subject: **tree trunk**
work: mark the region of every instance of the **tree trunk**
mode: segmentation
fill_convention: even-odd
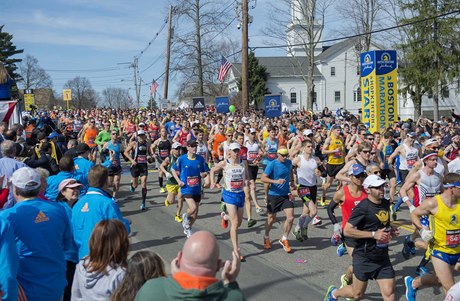
[[[420,90],[416,88],[416,91],[411,95],[414,107],[414,120],[418,120],[422,113],[421,105],[422,103],[422,94]]]
[[[435,122],[439,120],[439,86],[440,85],[436,84],[433,91],[433,106],[434,108],[433,119]]]
[[[198,84],[199,88],[200,96],[204,96],[203,72],[202,59],[201,39],[201,35],[200,14],[200,0],[196,0],[196,18],[195,22],[196,28],[197,58],[198,72]]]

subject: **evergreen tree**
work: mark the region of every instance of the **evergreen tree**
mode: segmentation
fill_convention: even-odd
[[[399,70],[402,82],[402,92],[410,95],[414,104],[416,119],[421,113],[422,95],[433,95],[434,119],[437,120],[439,115],[439,101],[438,97],[440,88],[452,83],[460,78],[460,42],[460,20],[457,14],[450,14],[460,9],[460,2],[456,0],[420,0],[410,1],[400,0],[400,6],[404,17],[399,19],[399,24],[411,24],[404,27],[404,35],[406,39],[398,47],[400,51],[400,66]]]
[[[151,94],[148,105],[149,110],[157,110],[158,108],[158,106],[156,101],[152,95]]]
[[[16,63],[20,62],[23,60],[11,57],[17,54],[23,53],[24,49],[18,49],[12,42],[13,36],[7,32],[3,32],[4,25],[0,25],[0,62],[3,62],[9,74],[17,81],[21,79],[20,75],[16,73],[17,68]]]
[[[248,71],[249,99],[249,103],[257,107],[258,104],[263,101],[264,95],[268,93],[268,89],[266,88],[267,76],[266,71],[266,67],[259,64],[259,60],[255,56],[254,52],[250,52],[248,56]],[[237,81],[238,88],[241,92],[242,86],[242,81],[239,77]]]

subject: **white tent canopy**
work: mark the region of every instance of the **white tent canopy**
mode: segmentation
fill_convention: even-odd
[[[190,108],[190,105],[185,102],[186,101],[181,101],[181,102],[177,107],[177,109],[185,109]]]

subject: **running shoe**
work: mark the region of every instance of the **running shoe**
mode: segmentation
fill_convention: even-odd
[[[321,218],[316,215],[315,216],[312,221],[312,225],[317,226],[321,225],[322,223],[322,222]]]
[[[170,206],[170,202],[169,204],[168,199],[167,200],[166,198],[164,203],[166,207],[169,207]]]
[[[347,250],[343,243],[339,244],[341,245],[338,245],[337,249],[337,253],[339,257],[341,257],[348,252],[347,251]]]
[[[272,246],[271,245],[270,239],[268,238],[264,238],[264,249],[271,249]]]
[[[421,276],[425,275],[426,274],[430,274],[432,273],[428,272],[427,268],[423,266],[418,266],[416,269],[416,275]]]
[[[244,256],[242,255],[240,255],[239,258],[240,258],[240,262],[246,262],[246,260]]]
[[[188,239],[192,234],[193,234],[191,229],[189,228],[190,229],[185,229],[184,227],[184,233]]]
[[[228,220],[226,220],[226,216],[225,212],[221,212],[221,224],[222,228],[227,229],[228,227]]]
[[[141,203],[140,207],[140,211],[141,209],[142,211],[146,210],[145,205],[145,203]]]
[[[166,192],[165,188],[161,187],[160,189],[160,193],[166,193]]]
[[[405,295],[407,300],[410,301],[415,301],[416,299],[416,289],[414,289],[412,285],[413,281],[413,278],[409,276],[406,276],[404,279],[406,290]]]
[[[329,286],[327,291],[326,294],[325,298],[322,300],[327,301],[335,301],[339,299],[333,297],[332,292],[336,290],[337,289],[334,285],[330,285],[332,286]]]
[[[184,220],[178,215],[175,216],[175,221],[179,223],[180,223]]]
[[[254,226],[257,222],[256,220],[252,219],[248,219],[247,224],[248,228],[250,228]]]
[[[263,214],[264,210],[260,207],[257,207],[256,209],[256,213],[260,215]]]
[[[186,228],[190,228],[190,224],[187,213],[183,213],[182,216],[182,225]]]
[[[346,278],[346,274],[342,274],[344,275],[341,275],[340,280],[341,284],[340,289],[342,289],[344,287],[349,285],[349,284]]]
[[[339,236],[335,231],[331,237],[331,240],[330,241],[332,246],[337,246],[339,244],[340,238]]]
[[[131,192],[135,192],[135,186],[134,188],[131,182],[130,186],[130,190]]]
[[[390,210],[391,216],[394,222],[395,221],[397,220],[397,213],[394,209],[394,205],[392,205],[394,204],[390,205]]]
[[[226,204],[223,202],[221,202],[221,210],[222,212],[227,213]]]
[[[279,242],[283,247],[283,248],[287,253],[291,253],[292,251],[292,250],[287,239],[285,240],[280,239]]]
[[[308,228],[302,228],[301,231],[301,233],[303,240],[307,240],[308,238]]]
[[[404,242],[402,252],[402,254],[405,259],[409,259],[411,255],[412,254],[411,249],[414,245],[414,244],[411,240],[411,238],[409,234],[407,237],[406,235]]]
[[[295,231],[295,229],[292,229],[292,232],[295,237],[297,241],[302,242],[304,241],[302,240],[304,240],[302,236],[300,228],[298,231]]]

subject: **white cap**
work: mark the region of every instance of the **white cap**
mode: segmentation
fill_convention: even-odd
[[[310,129],[306,129],[303,131],[303,135],[309,136],[307,135],[313,134],[313,131]]]
[[[172,149],[176,149],[180,147],[182,147],[182,145],[180,143],[176,142],[175,141],[172,145]]]
[[[233,142],[235,143],[231,143],[229,146],[229,149],[232,150],[241,149],[241,146],[237,143]]]
[[[250,133],[256,133],[256,129],[252,128],[250,128],[249,132],[250,130]]]
[[[364,188],[378,187],[386,183],[387,182],[377,175],[370,175],[364,180],[363,185]]]
[[[430,145],[438,143],[437,139],[433,138],[429,139],[428,138],[425,142],[425,147],[430,146]]]
[[[234,120],[233,117],[230,117],[229,116],[228,121],[233,121]]]
[[[145,126],[145,123],[143,122],[141,122],[137,125],[141,126]]]
[[[144,130],[138,130],[137,133],[137,135],[145,135],[146,134]]]
[[[41,179],[39,174],[33,168],[27,167],[22,167],[14,172],[11,179],[13,185],[17,187],[18,188],[30,191],[30,190],[34,190],[39,188],[41,184]]]

